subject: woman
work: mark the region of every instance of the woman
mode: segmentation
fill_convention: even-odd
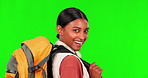
[[[88,20],[84,13],[78,9],[74,8],[68,8],[64,10],[59,14],[57,21],[57,27],[56,29],[58,33],[57,38],[59,39],[56,43],[56,45],[61,45],[65,47],[67,49],[73,53],[59,53],[54,56],[52,65],[53,77],[54,78],[101,78],[102,69],[99,68],[96,64],[97,63],[93,63],[89,66],[89,70],[87,72],[87,70],[83,63],[80,59],[81,56],[79,52],[76,51],[78,51],[82,48],[81,47],[87,39],[88,37],[88,32],[89,28],[88,24]]]

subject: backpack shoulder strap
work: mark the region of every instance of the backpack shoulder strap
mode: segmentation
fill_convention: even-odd
[[[31,67],[35,66],[34,65],[34,61],[33,56],[30,50],[27,46],[28,45],[22,44],[22,49],[24,52],[26,56],[28,63],[28,74],[29,78],[34,78],[35,77],[35,73],[32,69],[31,71]]]
[[[15,78],[20,78],[18,77],[18,73],[17,66],[18,64],[15,57],[13,56],[12,55],[7,65],[7,72],[6,70],[7,74],[6,72],[6,77],[12,77],[13,76]]]
[[[23,44],[22,47],[23,50],[26,55],[28,62],[28,66],[29,78],[34,78],[35,76],[35,70],[42,69],[43,73],[42,71],[43,78],[46,78],[46,74],[45,70],[41,67],[44,63],[45,65],[45,61],[46,63],[49,59],[50,55],[49,55],[41,61],[38,65],[34,66],[34,63],[33,56],[30,50],[27,46],[28,45]]]
[[[8,69],[6,75],[6,77],[11,75],[11,77],[12,77],[16,76],[16,72],[18,76],[18,72],[19,73],[19,77],[24,78],[33,78],[37,76],[38,77],[42,77],[46,78],[47,63],[44,63],[49,59],[49,55],[52,48],[52,45],[48,39],[44,37],[38,37],[31,40],[28,40],[22,43],[22,48],[16,50],[13,54],[13,56],[8,64],[7,69]],[[42,71],[40,72],[36,72],[39,74],[35,74],[35,70],[39,70],[37,69],[42,69]],[[45,75],[42,75],[42,73],[45,73]]]
[[[75,54],[63,46],[61,45],[54,45],[53,50],[50,55],[50,60],[49,58],[48,65],[49,67],[48,68],[50,73],[52,73],[52,71],[50,70],[52,67],[52,61],[54,57],[57,53],[70,53],[75,55]],[[89,68],[90,64],[82,59],[80,57],[80,59],[83,63],[86,68],[87,68],[87,69],[89,73]],[[77,56],[77,55],[76,54],[76,56]],[[51,78],[51,75],[50,76]],[[49,77],[49,76],[48,75],[48,77]]]
[[[50,56],[49,54],[48,56],[41,61],[38,65],[35,65],[39,68],[37,69],[41,68],[43,72],[42,73],[43,77],[46,78],[46,74],[45,70],[41,67],[44,63],[45,65],[45,61],[46,62],[49,60]],[[49,77],[48,76],[48,78],[49,78]]]
[[[10,60],[11,62],[8,63],[9,66],[11,64],[11,66],[13,65],[13,67],[11,67],[11,70],[10,70],[10,68],[7,66],[7,69],[10,70],[10,71],[7,71],[7,72],[10,72],[11,71],[12,74],[12,70],[14,71],[16,71],[16,75],[15,76],[17,75],[17,76],[19,76],[20,78],[28,78],[28,71],[26,70],[28,68],[28,62],[27,61],[25,53],[23,51],[21,48],[16,50],[16,51],[14,51],[14,53],[12,54],[13,57],[11,58],[11,60]],[[10,75],[10,73],[8,73],[6,74],[6,78],[8,76],[9,77],[8,75]],[[10,76],[14,78],[13,76]],[[16,70],[13,69],[16,69]],[[14,60],[12,61],[12,60]],[[12,69],[12,68],[14,68]],[[20,74],[18,75],[18,74]],[[15,60],[16,60],[16,61]],[[16,70],[17,70],[17,71]],[[18,77],[17,78],[18,78]]]

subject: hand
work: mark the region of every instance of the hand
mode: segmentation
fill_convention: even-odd
[[[102,75],[102,69],[99,68],[97,64],[96,66],[96,63],[92,63],[89,68],[90,78],[102,78],[101,73]]]

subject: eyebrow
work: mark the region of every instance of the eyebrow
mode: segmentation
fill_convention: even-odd
[[[82,29],[79,27],[74,26],[73,28],[75,28]],[[91,28],[87,28],[85,29],[89,29]]]

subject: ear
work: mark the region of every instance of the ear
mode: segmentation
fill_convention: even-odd
[[[63,29],[59,24],[56,28],[57,31],[60,36],[63,35]]]

